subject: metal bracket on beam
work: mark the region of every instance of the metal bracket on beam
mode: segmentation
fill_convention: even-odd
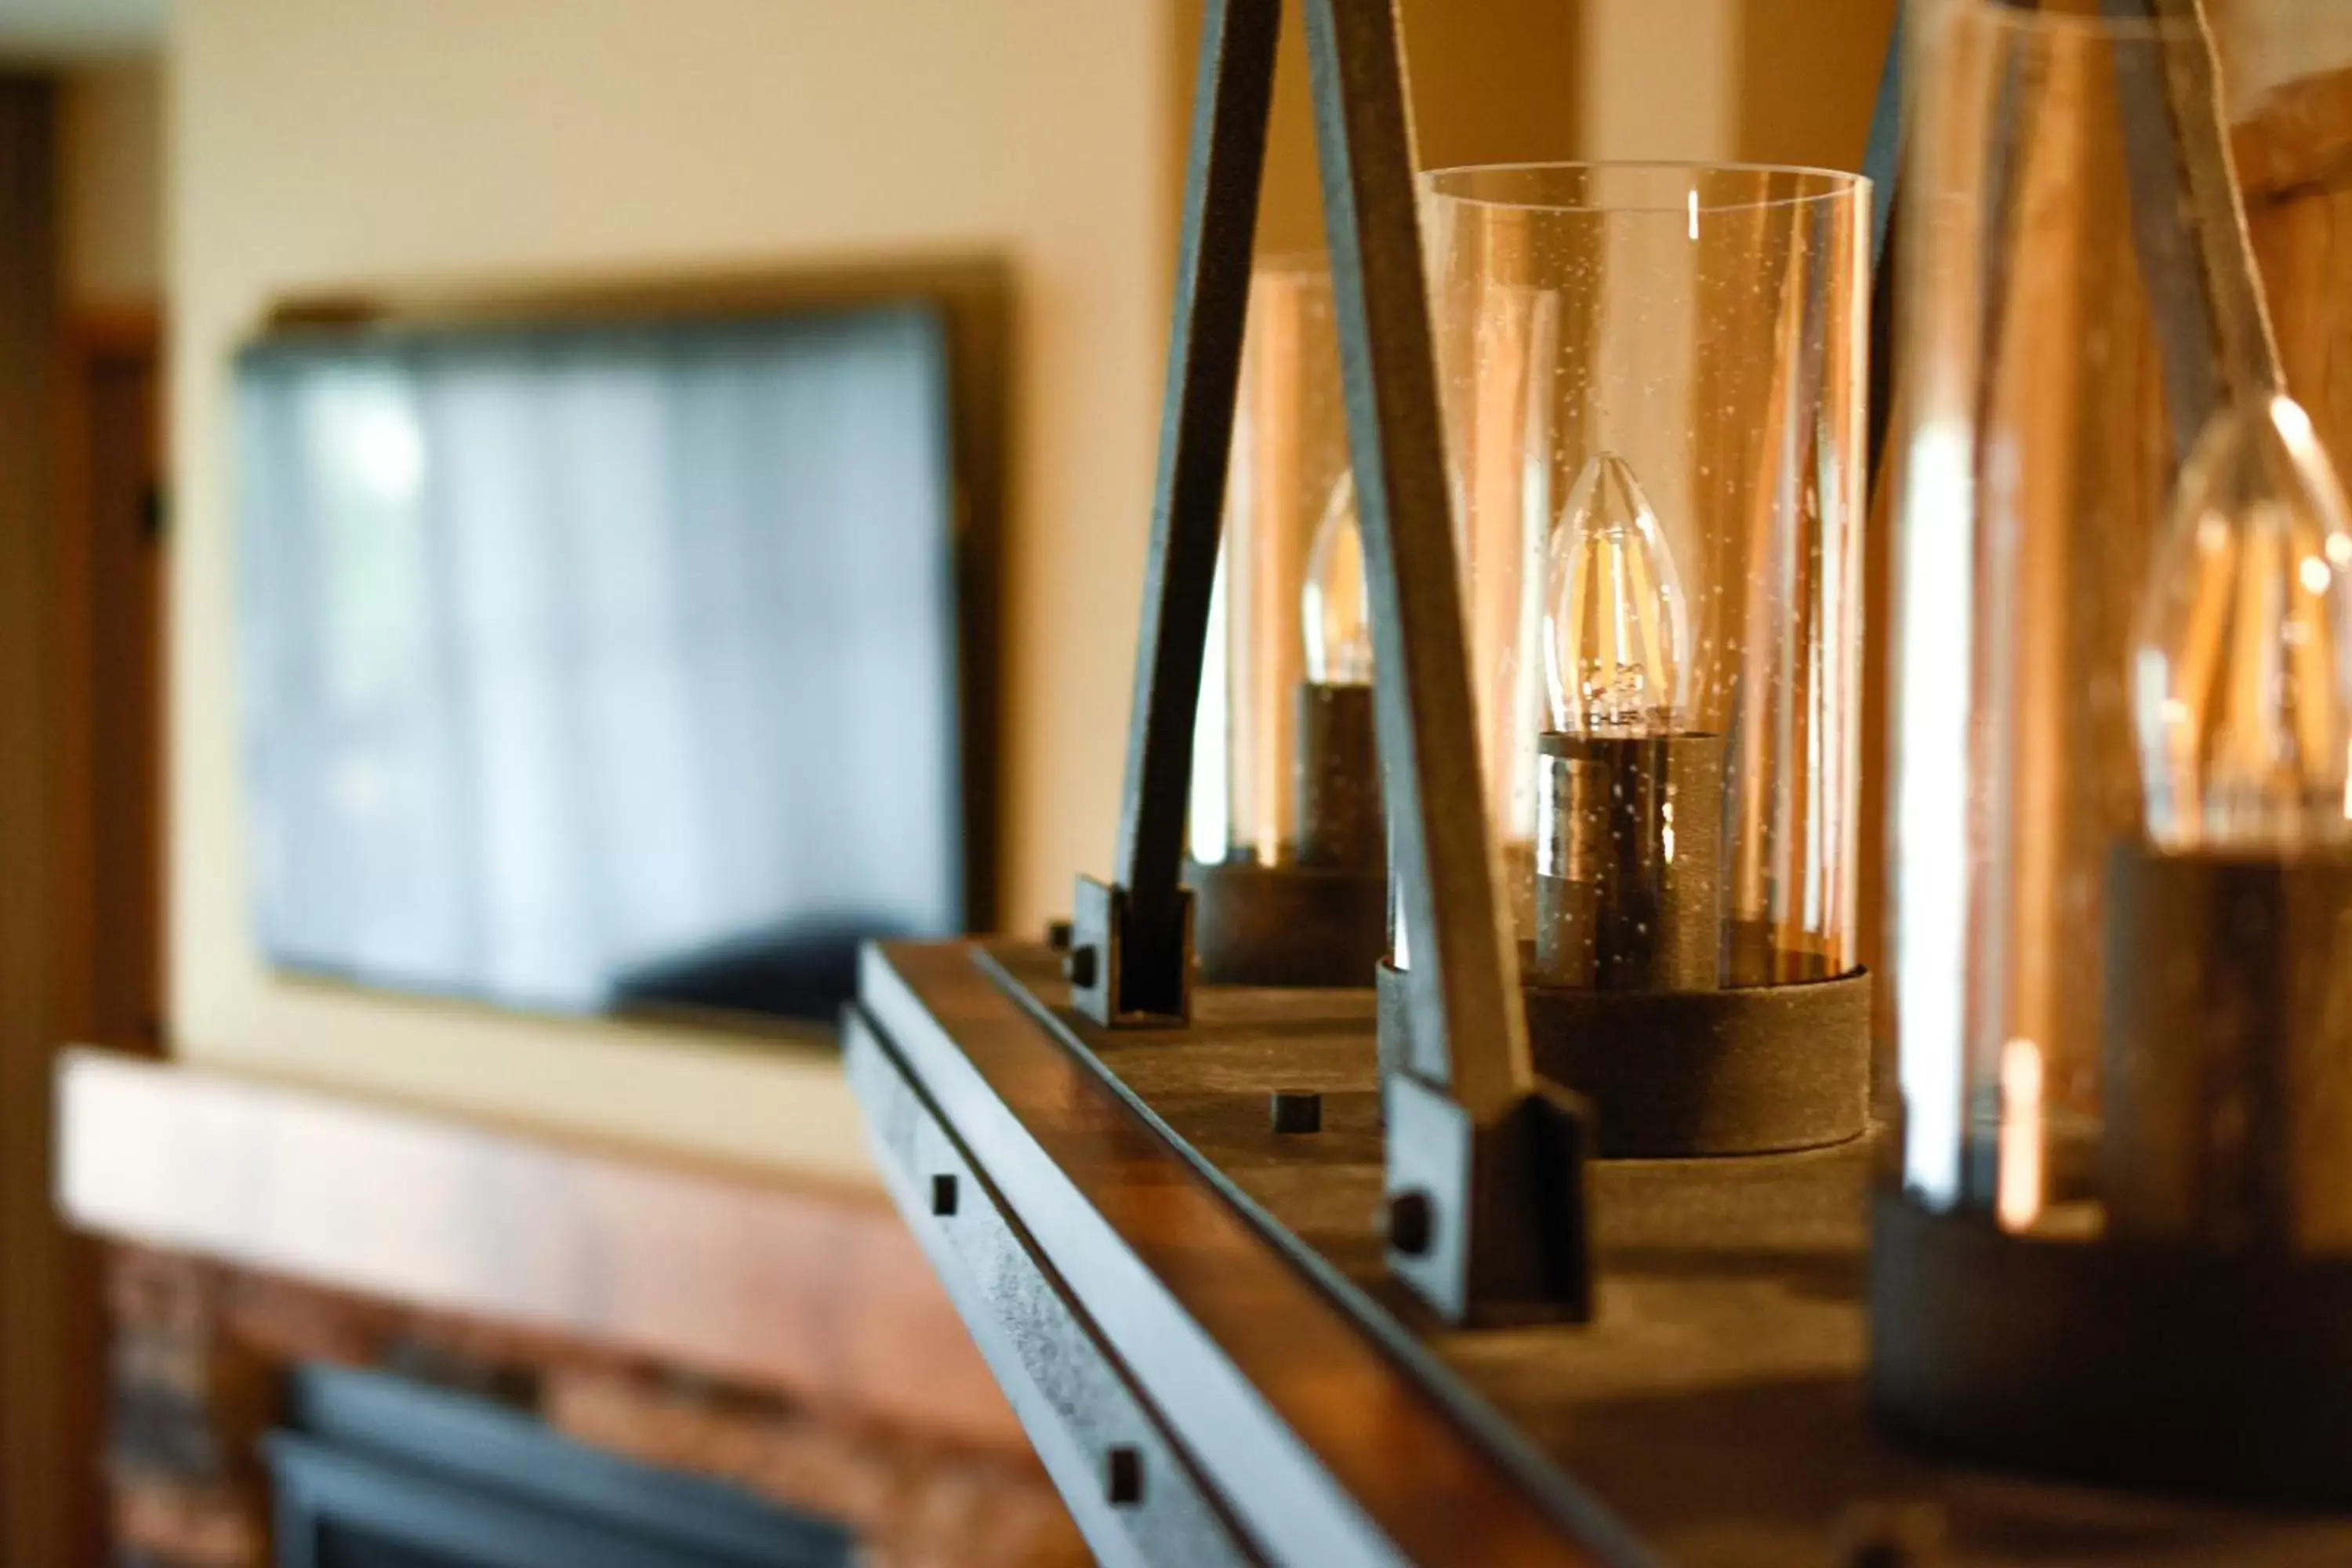
[[[2285,390],[2284,370],[2248,229],[2223,112],[2224,101],[2210,26],[2200,0],[2102,0],[2101,14],[2118,21],[2151,23],[2147,36],[2119,40],[2114,47],[2116,94],[2123,115],[2134,241],[2154,318],[2176,463],[2185,466],[2210,420],[2228,402],[2257,403]],[[2189,47],[2155,29],[2159,23],[2200,42]]]
[[[1865,476],[1874,516],[1894,403],[1893,349],[1895,321],[1895,180],[1904,147],[1906,33],[1906,6],[1897,5],[1893,18],[1861,171],[1872,185],[1870,328]]]
[[[1388,1086],[1391,1268],[1437,1312],[1453,1321],[1586,1317],[1592,1301],[1584,1173],[1591,1123],[1580,1100],[1533,1077],[1519,997],[1516,952],[1485,814],[1439,416],[1397,26],[1391,0],[1306,0],[1307,32],[1351,456],[1372,610],[1378,738],[1395,858],[1412,929],[1426,932],[1406,994],[1419,1059]],[[1181,1024],[1190,1015],[1192,908],[1180,879],[1194,722],[1214,574],[1280,7],[1276,0],[1210,0],[1199,64],[1159,471],[1114,882],[1080,879],[1067,963],[1076,1007],[1100,1026]]]
[[[1403,917],[1417,940],[1405,993],[1416,1059],[1385,1084],[1390,1268],[1438,1314],[1456,1322],[1586,1317],[1591,1300],[1585,1175],[1589,1118],[1579,1099],[1534,1078],[1518,987],[1517,950],[1486,812],[1438,403],[1397,21],[1391,0],[1306,0],[1306,30],[1353,476],[1364,538],[1374,647],[1378,740]]]
[[[1192,961],[1192,897],[1181,883],[1195,718],[1216,566],[1281,6],[1278,0],[1208,0],[1198,63],[1157,478],[1113,884],[1080,879],[1068,966],[1077,1010],[1103,1026],[1181,1024],[1189,1018]]]

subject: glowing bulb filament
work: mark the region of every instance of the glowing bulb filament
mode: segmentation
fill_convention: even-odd
[[[1320,685],[1367,685],[1372,679],[1372,648],[1363,542],[1351,474],[1343,472],[1334,486],[1309,547],[1301,607],[1308,680]]]
[[[2347,839],[2347,751],[2352,745],[2352,521],[2340,484],[2302,411],[2283,398],[2251,409],[2225,408],[2204,435],[2182,476],[2168,532],[2158,548],[2135,631],[2134,696],[2149,837],[2165,848],[2284,852]]]
[[[1554,728],[1564,732],[1635,735],[1664,733],[1679,719],[1679,682],[1687,650],[1684,595],[1676,568],[1659,522],[1629,465],[1612,453],[1591,458],[1576,481],[1551,537],[1543,642],[1548,695]]]

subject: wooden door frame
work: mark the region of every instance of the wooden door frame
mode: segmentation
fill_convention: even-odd
[[[97,700],[93,659],[79,656],[96,648],[106,629],[97,625],[97,497],[91,481],[96,458],[96,380],[111,364],[143,366],[153,375],[157,401],[149,463],[159,477],[165,469],[161,445],[165,428],[163,315],[153,305],[137,304],[69,310],[60,331],[58,403],[56,584],[58,668],[57,803],[59,854],[54,892],[58,931],[59,1029],[79,1043],[97,1043],[152,1054],[161,1051],[160,1031],[142,1037],[96,1028],[99,965],[94,945],[99,836],[110,826],[98,823],[95,784]],[[166,807],[160,767],[147,828],[156,852],[152,912],[159,933],[164,918],[163,838]],[[168,632],[165,602],[159,595],[153,632],[159,660],[152,697],[160,763],[163,755],[168,696],[161,658]]]
[[[7,1289],[25,1292],[37,1309],[0,1314],[0,1329],[17,1342],[0,1348],[0,1365],[19,1368],[15,1385],[0,1391],[0,1560],[92,1568],[110,1560],[105,1494],[110,1378],[98,1243],[68,1232],[53,1208],[44,1164],[53,1161],[58,1134],[47,1086],[65,1046],[100,1033],[112,1045],[154,1052],[160,1041],[95,1026],[101,971],[97,866],[101,836],[121,829],[100,816],[96,659],[110,629],[100,617],[99,377],[124,363],[150,369],[158,403],[150,439],[161,442],[163,320],[153,308],[58,312],[48,379],[55,421],[47,451],[47,616],[13,632],[15,651],[37,660],[47,687],[38,759],[48,845],[39,886],[9,930],[38,918],[50,981],[39,1032],[11,1037],[38,1060],[14,1062],[5,1077],[24,1093],[15,1115],[0,1116],[0,1135],[25,1142],[0,1171],[0,1197],[13,1245],[5,1267]],[[153,628],[156,786],[150,841],[162,855],[163,688],[161,602]],[[161,865],[156,866],[151,916],[161,934]],[[160,449],[149,452],[149,473],[162,474]]]

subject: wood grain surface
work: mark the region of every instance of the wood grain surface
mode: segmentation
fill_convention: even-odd
[[[1382,1177],[1369,994],[1202,988],[1191,1031],[1097,1031],[1069,1014],[1051,956],[1039,948],[895,947],[867,985],[895,998],[880,1019],[928,1094],[1213,1480],[1246,1486],[1267,1467],[1265,1437],[1205,1384],[1231,1372],[1298,1449],[1339,1485],[1403,1559],[1422,1563],[1613,1561],[1789,1565],[1843,1562],[1892,1520],[1942,1541],[1936,1563],[2278,1564],[2352,1562],[2352,1521],[2232,1510],[1996,1476],[1937,1463],[1888,1441],[1868,1419],[1863,1270],[1873,1146],[1726,1161],[1608,1163],[1596,1174],[1604,1279],[1593,1326],[1448,1331],[1389,1285],[1373,1225]],[[1321,1091],[1324,1131],[1308,1137],[1274,1133],[1265,1103],[1274,1088]],[[1267,1541],[1269,1557],[1299,1562],[1361,1561],[1343,1540],[1299,1548]]]
[[[878,1191],[807,1184],[415,1114],[367,1103],[86,1050],[69,1053],[59,1069],[58,1203],[81,1228],[385,1299],[551,1331],[786,1393],[821,1406],[952,1440],[1025,1451],[1018,1426],[913,1240]]]
[[[1455,1562],[1499,1564],[1632,1561],[1635,1552],[1614,1521],[1564,1482],[1545,1497],[1521,1485],[1413,1380],[1397,1374],[1392,1350],[1361,1332],[1334,1300],[1221,1192],[980,967],[966,944],[894,945],[867,959],[860,1004],[1127,1365],[1129,1372],[1272,1560],[1305,1563]],[[1191,1036],[1136,1031],[1136,1050],[1202,1063],[1197,1042],[1243,1032],[1276,1051],[1301,1084],[1371,1072],[1370,993],[1279,993],[1297,1005],[1284,1023],[1234,1013],[1234,998],[1278,994],[1201,987]],[[1220,1060],[1167,1108],[1229,1106],[1250,1094]],[[1345,1204],[1352,1194],[1326,1182],[1331,1164],[1293,1166],[1292,1195]],[[1329,1140],[1334,1150],[1378,1149],[1356,1115],[1354,1131]],[[1023,973],[1053,974],[1050,953],[1026,953]],[[1366,1204],[1360,1253],[1374,1258]],[[1254,1417],[1261,1403],[1278,1418],[1271,1427]],[[1264,1053],[1242,1070],[1263,1079]],[[1058,978],[1045,994],[1066,1000]]]

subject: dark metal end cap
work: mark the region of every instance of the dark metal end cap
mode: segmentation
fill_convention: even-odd
[[[1839,1520],[1833,1531],[1832,1560],[1837,1568],[1930,1568],[1946,1561],[1948,1530],[1942,1508],[1931,1501],[1909,1502],[1866,1502],[1851,1506]]]
[[[1276,1090],[1272,1092],[1269,1102],[1272,1130],[1277,1134],[1302,1134],[1318,1132],[1322,1126],[1322,1097],[1319,1092],[1301,1090]]]
[[[1116,1507],[1131,1507],[1142,1503],[1144,1489],[1143,1457],[1139,1449],[1129,1445],[1114,1445],[1108,1451],[1106,1458],[1106,1489],[1108,1500]]]
[[[1390,1247],[1399,1253],[1412,1258],[1427,1253],[1434,1239],[1434,1207],[1429,1194],[1414,1188],[1391,1194],[1385,1208],[1385,1227]]]

